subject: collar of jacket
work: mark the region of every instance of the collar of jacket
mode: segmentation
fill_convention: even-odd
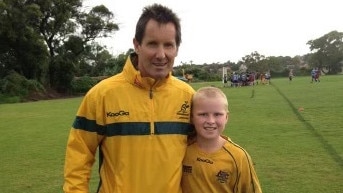
[[[123,73],[125,78],[131,83],[141,88],[148,89],[146,90],[151,90],[155,88],[157,88],[165,84],[170,81],[171,81],[171,71],[166,78],[157,80],[154,79],[149,77],[142,77],[140,73],[134,66],[130,56],[127,59],[123,69]]]

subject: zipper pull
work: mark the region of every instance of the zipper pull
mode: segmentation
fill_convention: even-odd
[[[153,92],[151,88],[150,90],[150,94],[149,92],[150,96],[150,99],[154,98],[153,97]]]

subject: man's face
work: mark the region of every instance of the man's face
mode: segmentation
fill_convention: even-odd
[[[150,77],[156,79],[161,79],[167,76],[172,69],[173,68],[174,60],[178,53],[178,48],[175,40],[176,34],[175,27],[173,23],[161,24],[153,20],[149,20],[145,30],[145,34],[140,45],[134,38],[135,51],[138,55],[138,68],[143,78],[144,77]]]

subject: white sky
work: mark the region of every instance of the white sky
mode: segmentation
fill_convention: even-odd
[[[222,62],[238,62],[243,57],[250,54],[255,51],[264,56],[290,56],[303,55],[310,52],[309,46],[306,43],[310,40],[316,39],[334,30],[343,32],[343,0],[210,0],[98,0],[84,0],[84,6],[89,5],[93,6],[103,4],[115,15],[115,22],[119,24],[120,30],[115,33],[112,37],[101,41],[115,55],[126,52],[129,48],[133,48],[132,40],[134,36],[135,26],[144,6],[154,3],[159,3],[169,7],[181,18],[182,37],[182,41],[175,64],[178,65],[182,62],[197,64]]]

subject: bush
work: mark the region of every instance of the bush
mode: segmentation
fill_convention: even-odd
[[[22,101],[20,97],[16,96],[8,96],[1,94],[0,95],[0,104],[11,103],[17,103]]]
[[[75,77],[72,81],[71,83],[72,91],[73,94],[80,93],[85,93],[97,83],[98,82],[94,79],[88,76],[84,76],[80,77]]]
[[[45,88],[39,81],[30,79],[31,80],[27,80],[28,82],[28,90],[31,91],[41,92],[45,93],[46,92]]]
[[[21,96],[19,97],[25,96],[28,94],[28,90],[23,88],[27,88],[28,82],[27,84],[26,78],[13,71],[6,76],[5,76],[3,80],[1,80],[1,93],[2,93],[7,96]]]
[[[3,78],[5,79],[0,79],[0,86],[1,84],[0,91],[0,102],[3,103],[10,103],[23,101],[24,98],[28,96],[31,92],[45,93],[45,89],[44,89],[43,85],[36,80],[29,80],[27,79],[23,76],[14,71],[11,71],[8,75]]]

